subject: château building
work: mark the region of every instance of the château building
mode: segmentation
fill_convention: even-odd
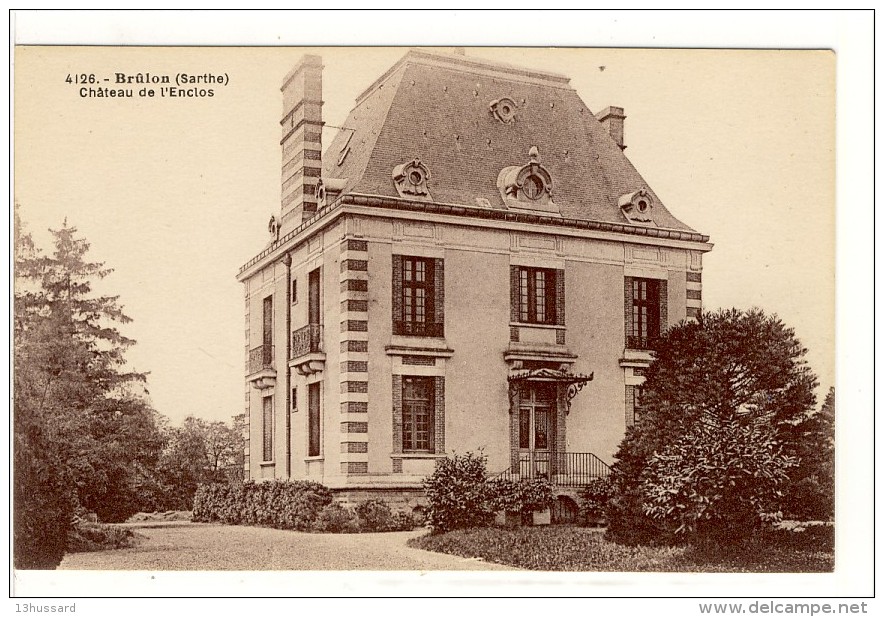
[[[413,502],[439,457],[482,449],[490,474],[546,478],[570,487],[605,474],[624,432],[640,412],[642,374],[652,359],[647,343],[670,325],[696,315],[701,306],[702,255],[711,249],[708,239],[673,216],[624,155],[624,109],[610,106],[593,114],[563,75],[488,62],[463,55],[411,50],[363,92],[332,142],[322,145],[322,62],[319,56],[305,55],[283,80],[281,210],[270,221],[271,242],[239,270],[245,292],[246,356],[245,401],[247,428],[245,475],[252,480],[307,479],[320,482],[349,498],[382,492]]]

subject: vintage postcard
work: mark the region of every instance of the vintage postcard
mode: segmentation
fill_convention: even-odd
[[[810,596],[818,576],[837,594],[839,575],[833,540],[856,513],[835,509],[836,297],[836,54],[830,49],[710,49],[344,46],[91,46],[24,44],[14,47],[14,509],[16,568],[64,595],[120,581],[122,595],[228,595],[275,595],[272,585],[288,585],[290,595],[404,594],[416,576],[519,595],[519,581],[569,585],[567,593],[623,595],[609,585],[644,585],[663,596],[659,582],[684,581],[684,573],[784,573],[791,595]],[[26,536],[23,519],[46,524],[55,507],[77,523],[65,547]],[[698,595],[736,595],[723,574]],[[160,585],[145,573],[181,574]],[[346,589],[334,587],[342,572],[355,572]]]

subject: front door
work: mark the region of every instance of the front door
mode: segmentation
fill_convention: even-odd
[[[518,417],[519,475],[523,477],[542,478],[549,478],[552,471],[551,466],[553,462],[551,454],[554,450],[556,407],[555,384],[540,382],[530,382],[521,388]]]

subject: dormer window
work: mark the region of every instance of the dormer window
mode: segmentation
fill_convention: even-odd
[[[520,167],[516,166],[504,168],[500,173],[498,179],[498,187],[505,204],[509,208],[516,209],[537,210],[553,214],[559,214],[559,208],[552,200],[552,177],[548,170],[539,162],[539,152],[536,146],[532,146],[529,152],[529,162],[525,165]]]
[[[415,159],[410,162],[396,166],[393,171],[392,177],[400,197],[416,197],[426,199],[431,199],[429,192],[428,186],[430,175],[428,168],[419,159]]]
[[[655,225],[650,215],[654,202],[653,198],[647,189],[643,188],[621,196],[618,201],[621,211],[630,223],[646,225]]]

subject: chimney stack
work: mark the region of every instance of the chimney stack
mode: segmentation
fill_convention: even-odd
[[[625,150],[624,137],[624,121],[626,117],[623,108],[613,106],[609,106],[596,114],[596,117],[612,138],[621,150]]]
[[[322,99],[322,58],[316,55],[304,55],[284,79],[281,89],[283,97],[283,116],[280,123],[282,131],[281,146],[282,152],[281,231],[281,235],[295,228],[314,214],[317,207],[315,192],[321,175]]]

